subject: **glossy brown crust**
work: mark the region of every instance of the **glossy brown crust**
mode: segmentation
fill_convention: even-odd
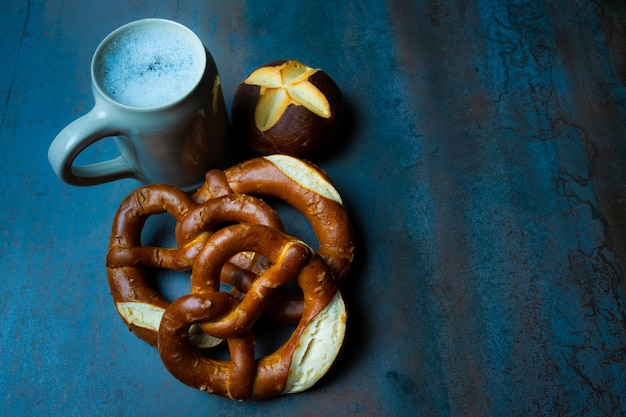
[[[188,195],[174,187],[163,185],[150,185],[136,190],[123,201],[117,212],[113,222],[108,254],[106,260],[108,278],[112,296],[115,303],[128,302],[140,302],[164,309],[170,304],[154,287],[149,278],[146,269],[152,267],[176,270],[186,270],[191,268],[197,255],[207,239],[218,225],[225,222],[257,223],[282,230],[282,223],[274,210],[260,200],[250,196],[235,194],[222,195],[198,205]],[[177,220],[177,248],[166,248],[142,246],[141,235],[145,223],[148,217],[167,212]],[[131,330],[139,337],[155,346],[157,339],[156,331],[137,326],[122,317]],[[232,264],[231,270],[238,271],[240,267]],[[228,276],[225,280],[234,280]]]
[[[345,281],[354,258],[354,244],[351,226],[347,211],[343,205],[333,200],[323,196],[305,187],[288,176],[279,168],[266,158],[261,157],[248,160],[232,167],[223,172],[230,188],[237,193],[262,197],[274,197],[285,201],[294,207],[304,215],[311,224],[319,243],[318,253],[328,264],[339,284]],[[208,180],[192,197],[197,201],[206,201],[214,197]],[[315,171],[330,184],[333,183],[320,168],[309,162],[300,160],[311,169]]]
[[[231,258],[229,262],[222,267],[221,278],[222,283],[232,286],[235,289],[230,292],[236,295],[235,290],[239,292],[239,298],[249,291],[255,279],[272,265],[267,258],[257,253],[249,252],[244,256],[238,254]],[[299,322],[302,315],[303,309],[302,295],[291,291],[282,291],[273,294],[266,307],[265,315],[269,318],[280,323],[290,325],[295,325]]]
[[[263,133],[256,127],[254,114],[260,93],[260,87],[243,83],[239,85],[233,98],[232,112],[233,126],[238,137],[242,140],[252,149],[263,154],[274,154],[279,153],[304,158],[312,158],[327,148],[335,136],[339,128],[343,112],[343,99],[340,89],[330,76],[323,71],[319,70],[307,79],[324,94],[330,105],[331,114],[330,118],[324,118],[313,113],[302,106],[293,104],[289,105],[280,119],[273,127]],[[270,63],[263,66],[280,66],[285,60]]]
[[[158,334],[158,346],[161,357],[168,370],[182,382],[198,389],[239,400],[261,399],[278,395],[285,390],[294,351],[307,324],[330,303],[337,291],[326,264],[303,243],[275,229],[259,225],[240,224],[222,229],[211,236],[195,260],[192,276],[192,294],[181,297],[168,306],[163,316]],[[302,316],[292,336],[275,352],[258,360],[254,360],[254,339],[251,332],[251,328],[265,308],[270,295],[283,285],[295,279],[304,293],[304,308]],[[252,251],[261,253],[273,263],[273,267],[268,269],[255,280],[251,289],[240,302],[227,293],[219,292],[220,268],[233,255],[242,251]],[[194,323],[199,324],[206,333],[216,337],[227,338],[231,357],[230,361],[212,359],[198,353],[189,342],[189,327]]]

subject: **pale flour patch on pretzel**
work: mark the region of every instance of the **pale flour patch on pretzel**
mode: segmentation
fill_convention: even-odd
[[[165,309],[156,305],[139,302],[119,302],[115,304],[117,309],[123,319],[130,324],[146,329],[151,330],[158,331],[159,326]]]
[[[116,307],[123,320],[132,325],[156,332],[158,332],[161,320],[166,309],[155,305],[141,302],[117,302]],[[200,349],[209,349],[217,346],[221,344],[223,340],[204,333],[196,323],[189,328],[189,340],[191,344]]]
[[[333,200],[340,204],[343,204],[341,197],[336,188],[321,175],[319,171],[313,168],[301,160],[287,155],[279,154],[271,155],[262,157],[271,162],[279,168],[283,173],[302,186],[326,198]]]
[[[310,388],[326,374],[338,355],[344,339],[346,329],[347,313],[344,301],[338,291],[331,302],[321,311],[308,324],[301,335],[297,346],[294,351],[284,394],[290,394],[304,391]]]

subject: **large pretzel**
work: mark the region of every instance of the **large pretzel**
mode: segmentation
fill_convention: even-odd
[[[188,195],[176,188],[164,185],[152,185],[138,188],[123,201],[114,219],[107,261],[107,271],[112,295],[119,314],[133,332],[142,339],[153,345],[157,344],[157,333],[162,314],[170,303],[152,285],[146,271],[148,267],[182,270],[190,269],[196,256],[215,227],[223,222],[235,222],[256,223],[282,230],[282,223],[273,209],[260,200],[250,196],[237,194],[228,194],[197,204]],[[177,220],[177,248],[166,248],[142,246],[141,234],[148,216],[167,212]],[[238,277],[245,277],[241,267],[233,265],[225,269],[225,273],[231,273],[230,281],[236,281]],[[217,341],[199,337],[199,344],[206,343],[211,345]],[[238,263],[243,264],[246,258],[241,256]],[[198,333],[196,328],[191,333]]]
[[[350,222],[341,197],[327,175],[318,167],[311,163],[290,156],[277,154],[248,160],[225,170],[223,174],[219,171],[209,171],[205,183],[193,196],[194,200],[201,202],[207,201],[212,198],[232,192],[263,197],[274,197],[285,201],[297,209],[308,219],[319,242],[318,253],[328,264],[339,284],[344,282],[354,258],[354,244]]]
[[[158,333],[158,347],[162,360],[169,371],[183,383],[204,391],[240,400],[258,399],[306,390],[317,382],[327,371],[334,361],[343,342],[346,323],[345,305],[325,262],[304,243],[275,229],[260,225],[242,224],[221,229],[210,236],[195,260],[191,275],[192,293],[176,300],[165,309]],[[289,339],[271,355],[255,360],[252,328],[275,291],[295,278],[304,295],[304,307],[300,322]],[[228,293],[220,292],[220,272],[222,267],[234,254],[249,250],[262,254],[273,264],[257,277],[241,302]],[[189,340],[189,329],[196,324],[212,337],[228,340],[231,361],[212,359],[198,353]]]

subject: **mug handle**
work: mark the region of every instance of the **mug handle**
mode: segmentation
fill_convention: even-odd
[[[50,146],[48,152],[48,159],[56,175],[68,184],[81,186],[101,184],[124,178],[140,179],[139,175],[135,170],[121,155],[109,160],[80,166],[73,164],[77,156],[90,145],[106,137],[117,136],[120,132],[113,129],[110,115],[106,112],[94,107],[90,112],[73,121],[59,133]]]

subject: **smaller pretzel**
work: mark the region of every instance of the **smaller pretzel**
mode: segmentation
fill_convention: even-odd
[[[157,344],[157,332],[162,314],[170,303],[153,287],[145,268],[153,267],[180,271],[190,269],[196,256],[215,227],[226,222],[241,222],[262,224],[282,230],[282,223],[274,210],[265,203],[253,197],[239,194],[223,195],[200,204],[193,201],[187,194],[176,188],[164,185],[152,185],[138,188],[123,201],[114,219],[107,259],[107,272],[112,295],[119,314],[133,332],[142,339],[153,345]],[[162,213],[168,213],[177,220],[176,236],[178,248],[166,248],[142,246],[141,235],[147,217]],[[214,340],[207,341],[201,335],[197,338],[210,345],[218,342]],[[238,269],[236,265],[231,265],[233,272]],[[192,329],[192,334],[198,334],[197,329]]]
[[[221,229],[210,236],[195,260],[192,272],[192,294],[181,297],[165,309],[158,334],[158,349],[166,368],[178,379],[188,385],[204,391],[239,400],[259,399],[306,390],[316,383],[329,369],[339,352],[345,334],[346,318],[345,306],[326,263],[304,243],[275,229],[260,225],[240,224]],[[291,337],[275,352],[258,360],[254,359],[254,338],[251,330],[277,288],[295,279],[304,293],[304,307],[302,317]],[[242,251],[259,252],[273,264],[256,278],[241,302],[230,294],[219,291],[220,270],[230,257]],[[194,324],[213,337],[227,339],[231,357],[230,361],[212,359],[198,353],[189,340],[189,330]]]

